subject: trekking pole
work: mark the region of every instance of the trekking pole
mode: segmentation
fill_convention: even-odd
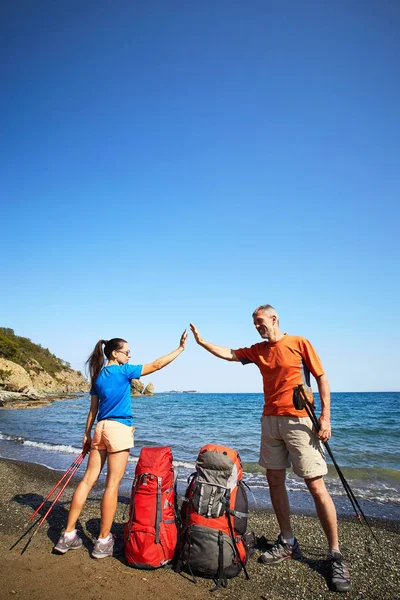
[[[83,451],[79,458],[79,462],[76,463],[74,467],[69,473],[69,475],[64,484],[58,492],[47,511],[39,523],[38,530],[52,510],[55,504],[60,497],[70,481],[75,474],[86,456],[87,450]],[[36,530],[32,537],[36,534]]]
[[[356,499],[351,489],[340,468],[334,458],[330,449],[329,444],[326,446],[327,442],[324,442],[326,448],[329,454],[336,469],[339,477],[347,494],[355,512],[357,519],[360,520],[360,515],[356,503]],[[321,428],[319,424],[314,410],[311,404],[305,403],[304,407],[308,415],[317,431]]]
[[[356,498],[342,472],[333,455],[328,442],[323,442],[329,454],[336,469],[340,479],[351,502],[356,514],[357,519],[360,520],[360,513],[364,516]],[[315,428],[318,432],[321,429],[313,406],[309,401],[302,385],[297,388],[294,388],[296,393],[300,394],[300,398],[297,398],[297,402],[294,401],[296,408],[300,409],[305,408],[305,409]]]
[[[79,466],[82,462],[84,457],[86,456],[87,450],[83,450],[81,454],[77,457],[71,465],[66,471],[61,478],[55,485],[43,501],[37,508],[34,512],[30,517],[30,520],[32,520],[44,505],[49,498],[51,497],[54,492],[61,484],[67,476],[74,468],[77,464]]]
[[[364,522],[368,527],[372,535],[376,542],[378,541],[358,501],[335,459],[327,441],[323,443],[335,467],[343,486],[355,512],[357,519],[361,524],[361,517],[363,518]],[[313,405],[309,400],[302,384],[300,384],[293,389],[293,401],[294,405],[297,410],[305,409],[315,428],[318,432],[321,429]]]
[[[32,528],[36,528],[29,538],[21,553],[22,554],[25,552],[30,543],[37,533],[43,523],[52,510],[55,504],[82,463],[86,455],[89,451],[89,446],[85,445],[84,449],[51,492],[48,497],[52,494],[57,487],[66,479],[63,485],[52,502],[50,506],[43,517],[38,519],[38,521],[29,527],[29,528],[10,549],[11,550]],[[44,504],[46,499],[36,511],[35,515]]]
[[[29,545],[32,540],[35,536],[46,519],[52,510],[55,504],[74,475],[82,462],[84,457],[79,461],[79,462],[75,464],[74,468],[70,471],[69,475],[64,484],[57,494],[44,516],[39,521],[36,528],[28,540],[26,544],[21,553],[22,555]]]

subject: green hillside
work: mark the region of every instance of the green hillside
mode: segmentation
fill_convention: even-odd
[[[70,364],[52,354],[49,349],[43,347],[39,344],[34,343],[28,338],[15,335],[13,329],[0,327],[0,357],[14,362],[25,368],[26,362],[30,359],[34,359],[40,364],[43,369],[53,376],[58,372],[65,368],[70,368]]]

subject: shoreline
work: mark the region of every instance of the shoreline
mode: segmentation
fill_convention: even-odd
[[[0,409],[25,409],[40,408],[51,404],[57,401],[71,399],[85,395],[87,393],[82,391],[68,392],[37,392],[33,393],[17,392],[5,390],[1,389],[0,392]]]
[[[78,525],[84,541],[84,548],[61,557],[51,552],[66,521],[67,512],[76,481],[67,488],[45,523],[31,542],[25,553],[20,555],[28,535],[10,551],[11,546],[21,537],[28,527],[29,517],[60,477],[60,473],[37,464],[8,459],[0,459],[0,558],[3,568],[3,591],[27,600],[69,600],[87,600],[88,596],[107,600],[119,595],[134,595],[135,600],[166,594],[171,598],[188,599],[209,597],[212,581],[200,578],[197,585],[168,569],[159,569],[155,571],[140,571],[127,566],[122,556],[96,561],[90,558],[89,552],[98,533],[100,512],[99,500],[103,487],[98,484],[90,495]],[[256,598],[267,600],[313,600],[332,597],[326,582],[326,540],[316,516],[295,514],[292,521],[305,558],[301,561],[286,561],[274,567],[267,567],[256,561],[261,551],[257,550],[248,563],[249,581],[242,574],[230,581],[227,589],[217,592],[217,597],[226,600]],[[353,591],[339,595],[344,598],[363,600],[394,600],[400,597],[398,590],[400,575],[400,522],[369,518],[380,545],[375,543],[366,527],[361,527],[354,517],[339,517],[339,529],[343,552],[350,566],[353,583]],[[272,540],[276,539],[277,529],[275,517],[269,510],[250,510],[248,530]],[[127,504],[130,496],[121,494],[112,533],[121,537],[127,517]]]
[[[61,473],[70,466],[72,461],[79,453],[81,449],[75,448],[76,452],[56,453],[51,454],[51,448],[34,447],[36,443],[32,442],[26,447],[21,439],[11,440],[4,438],[0,440],[0,459],[11,460],[20,460],[29,464],[43,466],[51,470]],[[400,502],[393,500],[384,500],[357,494],[362,509],[368,519],[374,518],[395,521],[400,521]],[[293,473],[288,474],[288,495],[293,514],[306,515],[315,515],[314,503],[306,487],[299,478],[294,477]],[[252,480],[253,473],[245,473],[245,482],[249,484],[249,507],[253,510],[272,510],[270,498],[265,479],[265,471],[261,479]],[[330,474],[326,478],[326,483],[334,501],[339,517],[349,516],[355,518],[354,510],[332,465],[329,465]],[[121,483],[120,495],[129,495],[136,462],[138,458],[137,454],[131,454],[125,475]],[[186,488],[187,477],[195,468],[195,464],[183,466],[178,462],[175,468],[178,472],[178,493],[182,495]],[[346,474],[352,489],[359,491],[359,482]],[[80,479],[86,470],[84,463],[76,475]],[[100,481],[104,480],[106,473],[106,468],[100,476]],[[245,471],[247,464],[243,462]],[[381,486],[385,486],[384,479]],[[364,485],[368,485],[366,479]],[[373,481],[375,488],[377,483]]]

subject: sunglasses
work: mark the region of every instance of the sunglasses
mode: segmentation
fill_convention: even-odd
[[[131,355],[131,351],[130,350],[126,351],[125,351],[120,350],[116,351],[124,354],[127,356]]]

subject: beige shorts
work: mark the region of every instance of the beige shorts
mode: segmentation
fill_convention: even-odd
[[[132,448],[134,445],[134,427],[126,425],[118,421],[105,419],[98,422],[92,439],[91,449],[106,450],[109,452],[116,452]]]
[[[294,473],[300,477],[308,479],[328,474],[323,446],[313,429],[311,420],[307,417],[261,416],[261,439],[259,464],[267,469],[276,470],[289,468],[292,464]]]

